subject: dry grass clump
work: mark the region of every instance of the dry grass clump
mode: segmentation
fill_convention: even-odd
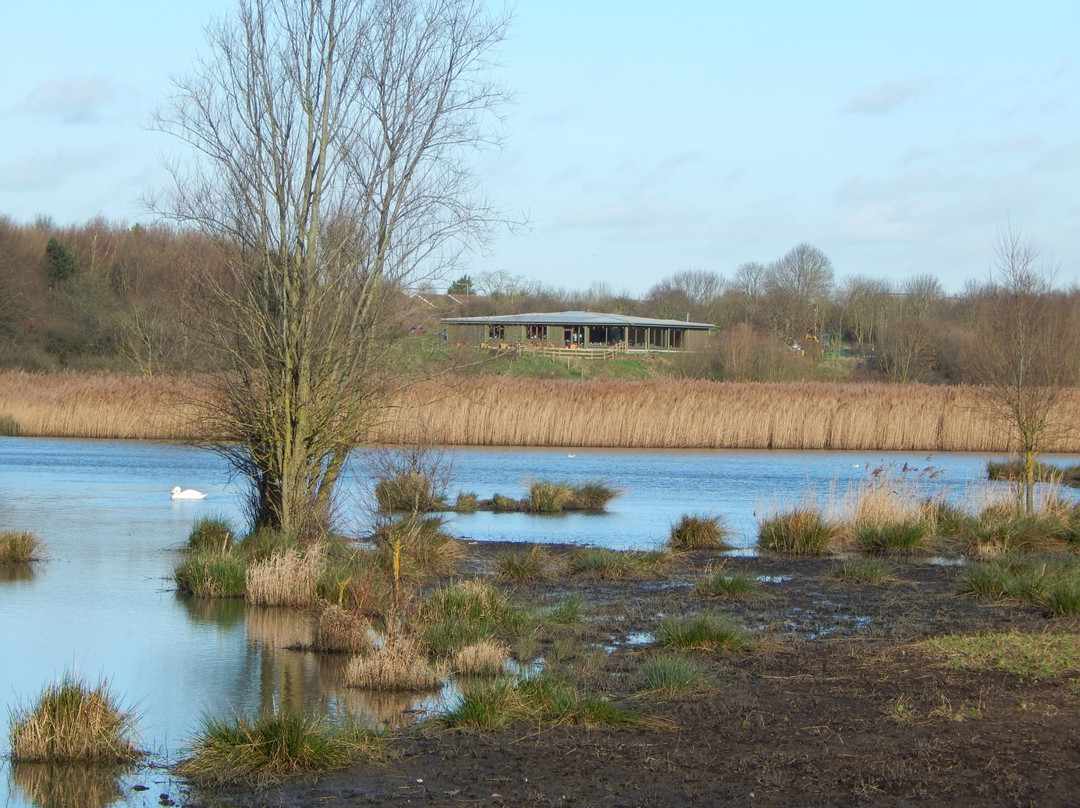
[[[311,650],[330,652],[363,653],[372,650],[375,644],[375,638],[371,624],[368,620],[337,605],[325,604],[318,610],[314,625],[314,635]]]
[[[58,684],[48,684],[31,707],[13,709],[10,719],[10,757],[14,762],[76,761],[125,762],[137,760],[142,754],[135,746],[135,714],[120,708],[106,681],[90,687],[72,674],[66,674]]]
[[[443,676],[432,666],[423,650],[423,644],[414,636],[401,632],[396,632],[386,637],[384,642],[370,652],[350,660],[345,672],[345,684],[351,687],[389,691],[428,691],[437,689],[442,685]]]
[[[226,785],[243,783],[262,786],[302,774],[341,769],[361,760],[382,759],[382,742],[374,733],[352,726],[331,726],[326,719],[290,712],[264,714],[252,719],[233,714],[229,720],[206,716],[192,744],[191,754],[174,767],[175,774],[204,783]]]
[[[572,575],[577,575],[594,580],[626,580],[648,578],[656,574],[669,560],[669,555],[660,552],[618,551],[603,548],[582,547],[574,549],[567,560],[566,569]]]
[[[807,508],[797,508],[762,521],[758,526],[758,545],[764,550],[793,555],[819,555],[825,553],[839,536],[839,529],[836,525],[825,520],[817,511]]]
[[[523,504],[525,510],[536,513],[561,513],[574,498],[574,488],[566,483],[546,482],[534,482],[530,487],[529,495]]]
[[[510,657],[510,649],[506,643],[491,639],[484,639],[465,646],[455,652],[452,662],[452,670],[457,674],[465,676],[485,676],[489,677],[502,675],[505,671],[507,662]]]
[[[669,539],[669,547],[674,550],[726,550],[732,547],[724,540],[731,535],[731,531],[722,518],[717,516],[683,515],[677,524],[672,526]]]
[[[39,560],[44,549],[42,542],[32,531],[5,530],[0,532],[0,564],[24,564]]]
[[[412,515],[380,527],[374,536],[377,547],[376,559],[379,567],[389,572],[394,570],[396,564],[403,579],[419,581],[452,574],[464,553],[462,546],[457,539],[443,530],[444,520],[436,516]]]
[[[552,578],[555,561],[550,551],[542,545],[534,545],[526,551],[510,551],[502,554],[497,558],[495,568],[499,577],[508,580],[524,583],[542,582]]]
[[[292,549],[251,564],[247,571],[245,587],[247,601],[257,605],[309,608],[317,604],[319,584],[325,558],[325,549],[319,546],[312,546],[303,551]]]

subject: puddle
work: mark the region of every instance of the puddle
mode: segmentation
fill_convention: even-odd
[[[756,577],[756,580],[762,583],[778,584],[793,580],[794,576],[792,575],[762,575]]]
[[[816,640],[839,636],[853,636],[867,628],[872,622],[872,617],[865,615],[856,615],[841,613],[822,613],[818,610],[795,607],[790,610],[786,625],[795,635],[808,640]],[[835,604],[826,601],[820,605],[827,608],[840,608]]]

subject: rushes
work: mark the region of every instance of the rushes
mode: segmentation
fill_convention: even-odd
[[[838,535],[837,527],[823,519],[819,513],[808,508],[798,508],[765,520],[759,525],[758,536],[758,544],[763,550],[794,555],[819,555],[825,552]]]
[[[16,762],[47,761],[78,761],[121,762],[132,761],[141,756],[134,743],[134,715],[119,708],[105,681],[92,688],[72,674],[66,674],[59,684],[48,684],[31,707],[14,709],[10,722],[11,759]]]
[[[24,564],[39,560],[44,549],[42,542],[32,531],[2,530],[0,534],[0,564]]]
[[[725,540],[730,534],[730,530],[722,518],[715,516],[683,515],[678,523],[672,526],[669,539],[669,545],[672,550],[726,550],[732,548]]]
[[[303,608],[314,606],[318,601],[318,588],[324,562],[324,550],[317,546],[312,546],[303,551],[294,549],[272,556],[264,561],[254,563],[247,569],[245,590],[248,601],[257,605]]]

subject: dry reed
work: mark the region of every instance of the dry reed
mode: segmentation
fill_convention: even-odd
[[[246,599],[255,605],[282,606],[304,608],[314,606],[318,601],[318,586],[326,555],[321,548],[311,547],[302,553],[296,550],[289,550],[283,553],[273,555],[264,561],[253,563],[248,569],[245,586]]]
[[[489,639],[484,639],[461,648],[453,656],[453,669],[455,673],[468,676],[497,676],[504,673],[509,656],[509,647],[501,641]]]
[[[432,442],[443,445],[551,446],[599,446],[619,448],[715,448],[1012,452],[1016,444],[990,411],[978,388],[878,383],[726,383],[696,380],[590,381],[489,377],[454,377],[413,386],[398,396],[373,435],[375,441],[389,443]],[[99,373],[48,374],[0,371],[0,416],[10,419],[24,436],[173,439],[200,438],[198,412],[193,402],[206,394],[196,381]],[[1080,433],[1073,431],[1044,449],[1051,452],[1080,452]],[[1067,390],[1062,403],[1064,411],[1080,407],[1080,390]]]
[[[383,644],[368,654],[351,659],[345,671],[346,686],[378,690],[401,691],[425,691],[439,689],[443,678],[431,665],[422,651],[422,644],[412,636],[400,633],[389,636]]]

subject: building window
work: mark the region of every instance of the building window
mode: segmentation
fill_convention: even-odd
[[[530,340],[547,340],[547,325],[526,325],[526,337]]]
[[[488,337],[491,339],[503,339],[505,334],[505,326],[502,324],[490,324],[488,327]]]

